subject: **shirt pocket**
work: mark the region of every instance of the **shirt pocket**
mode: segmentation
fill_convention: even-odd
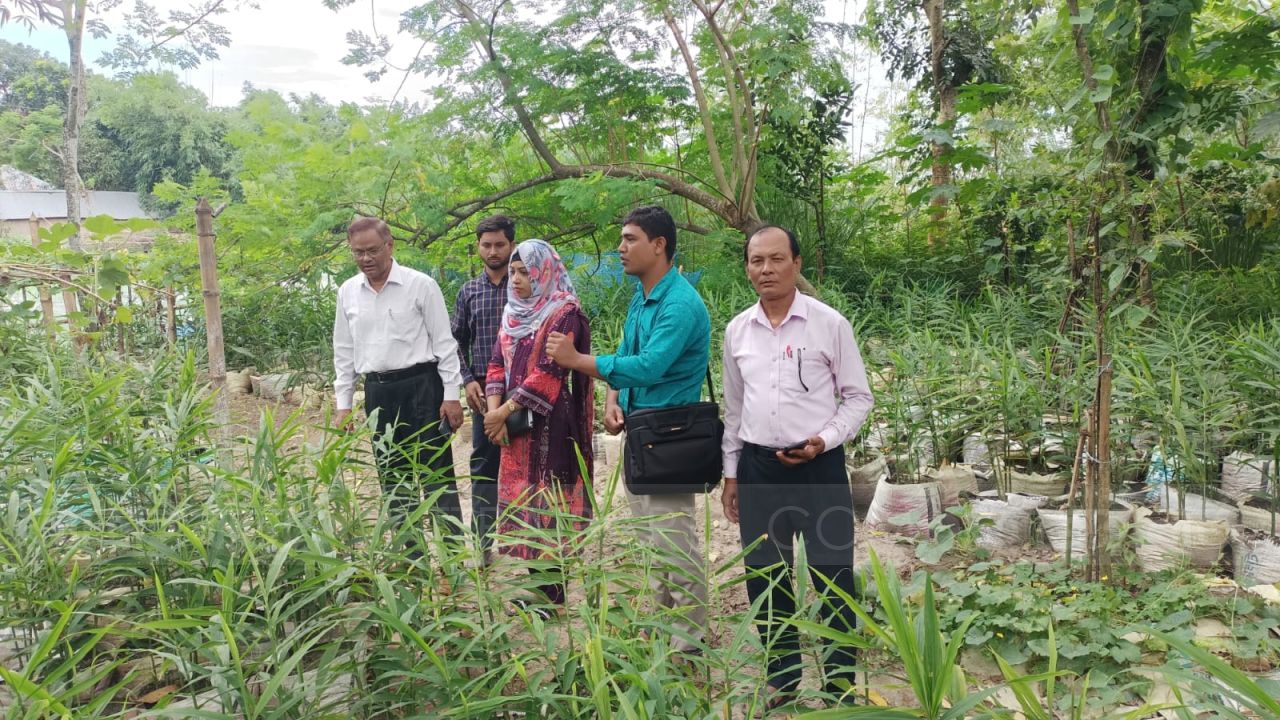
[[[783,359],[783,364],[780,370],[780,380],[783,388],[794,393],[810,393],[823,384],[823,378],[830,376],[829,361],[820,351],[801,348],[792,350],[792,356]]]
[[[419,316],[403,309],[388,308],[384,312],[382,320],[384,324],[385,335],[392,345],[402,348],[407,348],[413,344],[416,332],[414,322],[420,322]]]

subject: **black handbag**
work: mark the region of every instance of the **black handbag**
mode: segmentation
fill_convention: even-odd
[[[507,417],[505,422],[508,438],[518,437],[530,433],[533,429],[533,414],[531,409],[522,405],[518,405],[519,409],[512,413]],[[504,398],[504,402],[509,401],[509,398]]]
[[[637,410],[625,418],[626,436],[623,456],[626,488],[634,495],[705,493],[717,486],[722,476],[723,465],[721,444],[724,430],[715,398],[711,374],[708,367],[707,384],[711,400],[672,407]]]

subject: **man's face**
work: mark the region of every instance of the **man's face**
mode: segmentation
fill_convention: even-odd
[[[392,264],[392,242],[385,241],[376,230],[371,229],[358,233],[348,239],[349,247],[361,272],[371,281],[381,281],[388,275]]]
[[[660,262],[660,258],[665,257],[665,238],[651,238],[636,224],[626,224],[621,231],[621,239],[618,249],[624,272],[630,275],[637,276],[642,276]]]
[[[477,241],[478,252],[486,267],[491,270],[497,271],[507,268],[514,246],[504,233],[500,231],[487,231],[480,235]]]
[[[748,241],[747,264],[747,273],[761,300],[772,300],[788,296],[795,291],[797,277],[801,268],[801,260],[799,256],[793,256],[788,238],[782,230],[775,228],[770,228],[753,235]]]

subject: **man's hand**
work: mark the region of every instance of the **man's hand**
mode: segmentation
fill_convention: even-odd
[[[776,453],[779,461],[788,466],[798,466],[809,462],[825,451],[825,441],[819,436],[809,437],[804,448],[785,452],[781,451]]]
[[[729,478],[725,477],[723,482],[721,499],[723,511],[727,520],[736,525],[739,521],[739,501],[738,486],[736,478]]]
[[[455,432],[461,428],[463,421],[463,415],[460,401],[456,400],[445,400],[442,404],[439,411],[441,417],[447,421],[452,431]]]
[[[333,417],[333,426],[338,429],[344,431],[349,432],[354,429],[354,418],[350,408],[338,409]]]
[[[625,427],[625,418],[619,405],[615,404],[607,404],[605,411],[603,421],[606,431],[611,435],[618,435]]]
[[[466,400],[469,408],[474,412],[481,414],[486,413],[484,389],[479,382],[474,380],[466,384],[465,390]]]
[[[497,408],[488,411],[484,417],[484,431],[486,436],[493,442],[500,445],[505,445],[507,440],[506,421],[509,414],[504,403]]]
[[[581,355],[576,349],[574,342],[574,336],[572,332],[566,335],[561,333],[553,332],[548,335],[546,343],[546,355],[559,366],[568,369],[573,369],[574,361]]]

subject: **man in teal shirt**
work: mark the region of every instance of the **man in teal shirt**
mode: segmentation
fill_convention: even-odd
[[[676,249],[676,229],[673,217],[663,208],[651,206],[634,209],[623,221],[619,252],[624,271],[641,282],[628,310],[621,345],[616,355],[591,356],[576,352],[572,337],[551,333],[547,343],[547,355],[565,369],[592,375],[609,383],[604,419],[605,429],[615,435],[625,428],[625,415],[637,410],[690,404],[699,400],[708,365],[710,346],[710,318],[703,299],[672,264]],[[632,514],[649,519],[644,532],[648,542],[666,550],[670,561],[652,570],[652,587],[660,604],[681,614],[673,626],[672,646],[679,652],[700,651],[704,646],[707,586],[706,573],[694,518],[695,494],[635,495],[628,492]]]

